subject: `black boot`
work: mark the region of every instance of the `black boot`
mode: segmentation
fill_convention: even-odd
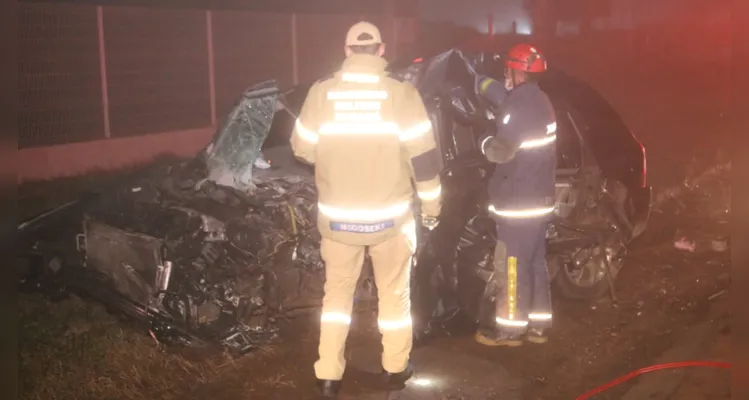
[[[391,373],[383,370],[383,375],[386,386],[391,390],[398,390],[403,388],[408,380],[413,376],[414,370],[410,362],[409,362],[405,370],[401,372],[397,373]]]
[[[517,347],[522,345],[525,334],[523,333],[508,333],[493,329],[483,329],[476,332],[475,336],[475,340],[479,343],[486,346],[495,347],[500,346]]]
[[[544,329],[538,328],[530,328],[527,333],[526,338],[529,342],[537,344],[542,344],[548,342],[548,337]]]
[[[317,386],[323,398],[330,399],[336,399],[340,390],[341,386],[341,380],[325,380],[317,379]]]

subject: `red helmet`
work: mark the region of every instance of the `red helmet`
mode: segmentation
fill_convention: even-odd
[[[537,48],[529,44],[518,44],[511,49],[508,53],[507,58],[505,63],[508,68],[528,72],[536,73],[546,71],[547,67],[546,58],[539,52]]]

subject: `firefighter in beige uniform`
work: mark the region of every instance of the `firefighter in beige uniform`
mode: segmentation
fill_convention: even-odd
[[[436,225],[441,203],[438,155],[430,121],[419,93],[413,86],[388,77],[385,71],[384,48],[379,30],[372,24],[361,21],[350,28],[345,41],[346,58],[340,70],[328,79],[319,81],[311,87],[292,134],[291,145],[296,157],[315,166],[315,177],[318,194],[318,227],[322,235],[321,254],[326,266],[326,279],[321,320],[319,359],[314,366],[320,389],[325,397],[336,397],[345,368],[344,350],[350,324],[355,289],[367,250],[372,259],[379,301],[378,323],[383,343],[382,365],[387,382],[397,385],[403,384],[413,373],[408,359],[413,344],[410,310],[410,267],[416,244],[416,227],[412,202],[414,181],[421,203],[422,223],[430,229]]]

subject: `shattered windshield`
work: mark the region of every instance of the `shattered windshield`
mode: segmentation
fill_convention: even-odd
[[[277,83],[273,79],[252,86],[245,91],[225,120],[205,152],[205,158],[208,171],[207,179],[220,185],[232,187],[241,190],[246,190],[252,187],[252,172],[253,166],[260,153],[260,149],[268,135],[275,111],[277,97],[279,92]]]

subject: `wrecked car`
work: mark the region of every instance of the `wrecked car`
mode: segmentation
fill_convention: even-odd
[[[157,340],[188,345],[217,344],[241,354],[276,338],[276,319],[316,309],[321,305],[324,271],[315,224],[316,202],[312,167],[296,162],[287,146],[292,127],[310,84],[283,91],[272,80],[247,89],[205,150],[194,159],[156,164],[132,178],[26,221],[18,227],[30,271],[22,283],[48,292],[73,287],[146,324]],[[492,129],[495,111],[474,94],[474,72],[501,77],[501,56],[493,54],[466,55],[454,49],[438,55],[390,64],[391,77],[413,83],[420,90],[431,119],[442,159],[444,204],[440,224],[433,232],[422,232],[413,268],[413,312],[417,330],[424,332],[462,312],[476,322],[489,307],[492,297],[487,284],[492,271],[494,226],[485,211],[486,182],[493,170],[478,149],[477,138]],[[559,71],[550,70],[540,83],[556,107],[558,126],[557,210],[547,232],[549,272],[561,297],[592,300],[612,290],[629,242],[644,230],[650,213],[650,189],[647,184],[645,151],[614,110],[594,90]],[[361,276],[357,299],[372,299],[375,292],[370,274]],[[252,168],[262,151],[273,167],[269,169]]]

